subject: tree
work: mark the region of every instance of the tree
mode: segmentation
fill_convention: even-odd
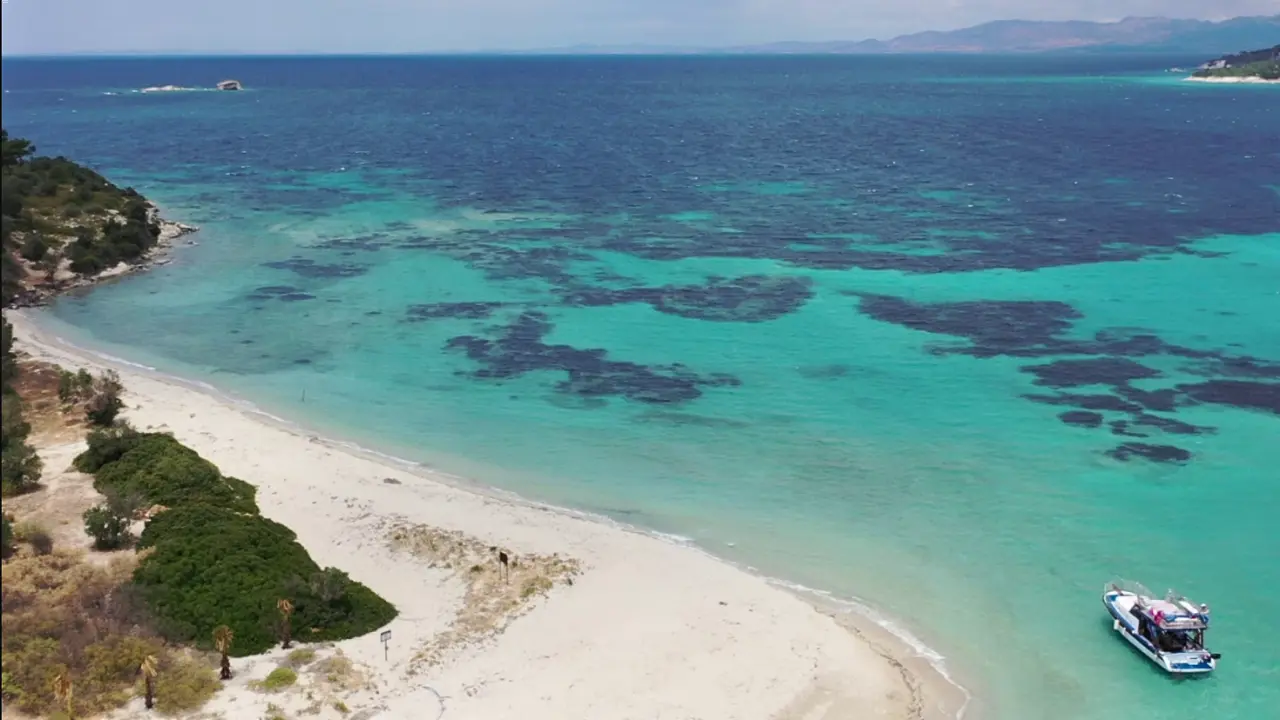
[[[135,492],[123,492],[109,491],[106,502],[85,512],[84,516],[86,533],[95,539],[95,550],[115,550],[130,545],[134,539],[130,527],[140,510],[146,503],[145,498]]]
[[[73,695],[74,689],[69,669],[64,667],[54,678],[52,682],[52,687],[56,701],[65,703],[67,716],[68,720],[74,720],[74,699]]]
[[[287,599],[282,598],[278,600],[277,605],[281,618],[281,624],[280,622],[282,648],[287,649],[291,646],[291,631],[290,618],[294,610],[293,604]]]
[[[33,231],[28,233],[23,243],[20,254],[25,260],[32,262],[37,262],[44,258],[48,251],[48,246],[40,233]]]
[[[6,318],[0,315],[0,388],[7,392],[17,373],[16,359],[13,352],[13,343],[14,339],[13,328]]]
[[[0,515],[0,559],[7,559],[13,550],[13,533],[12,526],[9,515]]]
[[[22,416],[23,402],[12,386],[19,370],[13,351],[13,340],[12,327],[6,319],[0,319],[0,393],[3,397],[0,401],[0,494],[6,497],[30,491],[37,487],[42,467],[41,460],[32,447],[25,442],[31,429]]]
[[[90,509],[84,513],[85,530],[94,540],[94,548],[101,551],[106,551],[118,549],[127,545],[131,539],[130,527],[131,517],[120,514],[117,508],[113,508],[109,502]]]
[[[139,668],[144,680],[144,700],[145,708],[149,710],[153,709],[154,705],[155,685],[155,679],[158,673],[158,663],[157,658],[153,655],[147,655],[142,662]]]
[[[232,674],[230,669],[229,652],[234,638],[234,634],[230,627],[223,625],[219,625],[213,632],[213,640],[215,648],[220,654],[220,680],[228,680],[232,678]]]
[[[33,447],[25,442],[30,427],[22,419],[19,399],[16,394],[6,393],[1,404],[0,413],[3,417],[0,433],[0,493],[6,497],[28,492],[37,488],[41,477],[42,461]]]
[[[36,148],[27,140],[20,138],[10,139],[7,131],[0,129],[0,166],[7,167],[19,164],[35,153]]]
[[[118,375],[115,371],[108,371],[93,381],[92,395],[86,405],[86,415],[89,422],[93,425],[99,427],[108,427],[112,425],[124,404],[120,397],[123,387]]]

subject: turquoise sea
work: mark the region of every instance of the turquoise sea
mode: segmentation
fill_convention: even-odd
[[[1198,59],[1122,56],[1103,58],[285,58],[4,60],[3,123],[10,132],[90,165],[162,202],[170,217],[203,226],[168,266],[56,303],[44,319],[70,340],[230,392],[302,425],[483,483],[682,537],[769,575],[870,604],[943,654],[947,668],[977,695],[972,713],[1016,720],[1169,719],[1266,720],[1280,707],[1280,375],[1280,87],[1194,85],[1162,70]],[[1177,589],[1214,608],[1211,648],[1224,655],[1215,677],[1180,681],[1164,677],[1112,633],[1099,597],[1105,582],[1120,577]],[[245,92],[135,93],[148,85],[208,86],[228,76],[245,82]]]

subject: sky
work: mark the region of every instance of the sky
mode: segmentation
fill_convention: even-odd
[[[4,55],[126,52],[287,53],[442,52],[531,49],[589,44],[630,44],[710,47],[787,40],[853,40],[881,38],[930,29],[949,30],[997,19],[1067,20],[1115,20],[1128,16],[1162,16],[1211,19],[1280,13],[1280,0],[221,0],[215,3],[186,0],[3,0],[2,45]]]

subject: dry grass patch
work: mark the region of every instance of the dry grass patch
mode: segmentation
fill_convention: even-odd
[[[120,707],[140,692],[139,669],[145,657],[154,656],[160,661],[155,683],[157,711],[171,713],[185,712],[202,706],[219,686],[210,661],[169,647],[148,628],[147,615],[127,584],[136,562],[132,556],[118,556],[105,565],[85,562],[83,553],[57,549],[46,555],[22,553],[5,562],[0,589],[3,618],[0,651],[2,657],[4,706],[44,717],[67,711],[65,702],[54,694],[53,679],[64,674],[73,682],[72,706],[77,717],[95,715]]]
[[[314,662],[307,668],[307,672],[313,677],[315,682],[325,687],[325,689],[334,692],[349,692],[362,690],[370,688],[370,681],[365,672],[357,666],[338,649],[334,655]]]
[[[87,426],[84,405],[80,400],[65,401],[59,391],[60,385],[64,384],[62,367],[46,362],[24,358],[19,361],[19,369],[13,383],[14,388],[23,401],[23,416],[31,427],[30,443],[41,446],[79,441],[83,439]]]
[[[311,648],[298,648],[290,652],[287,657],[287,662],[289,666],[296,669],[304,666],[315,660],[316,656],[316,651]]]
[[[200,708],[210,699],[221,686],[214,668],[216,660],[202,653],[174,651],[163,655],[156,680],[155,697],[155,709],[165,715],[176,715]]]
[[[436,636],[415,654],[414,663],[429,666],[440,664],[453,650],[499,635],[516,618],[530,610],[536,599],[550,592],[557,583],[572,584],[572,578],[582,572],[578,560],[557,555],[519,555],[493,547],[465,534],[421,525],[399,524],[390,529],[387,540],[393,550],[407,552],[428,562],[430,567],[451,570],[465,585],[462,607],[449,630]],[[506,552],[509,562],[506,569],[499,561],[499,552]]]

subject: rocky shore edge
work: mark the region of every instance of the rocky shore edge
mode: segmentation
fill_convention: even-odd
[[[161,216],[159,207],[155,203],[147,201],[150,217],[160,228],[156,243],[139,258],[131,262],[122,261],[115,266],[93,275],[82,275],[71,272],[65,260],[51,278],[42,276],[27,265],[28,280],[40,276],[39,282],[30,284],[14,298],[9,307],[16,308],[40,307],[49,304],[55,297],[74,290],[91,287],[116,278],[164,265],[171,261],[171,252],[177,246],[194,242],[180,243],[180,239],[199,231],[198,226],[170,220]]]

